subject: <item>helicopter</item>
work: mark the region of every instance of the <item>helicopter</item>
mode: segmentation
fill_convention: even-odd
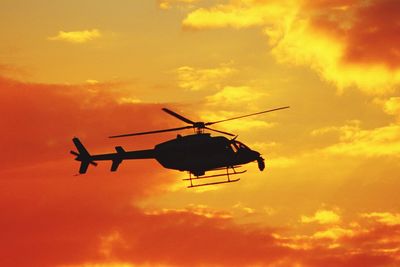
[[[116,152],[114,153],[91,155],[78,138],[74,137],[72,140],[78,152],[74,151],[69,151],[72,155],[76,156],[75,160],[80,162],[79,174],[84,174],[90,165],[97,166],[97,161],[112,161],[111,171],[115,172],[123,160],[140,159],[155,159],[165,168],[183,171],[188,171],[189,177],[182,180],[190,182],[188,188],[219,184],[236,182],[240,180],[239,178],[231,179],[231,176],[244,173],[247,170],[237,170],[245,164],[256,161],[260,171],[264,171],[265,165],[264,160],[259,152],[252,150],[240,141],[236,140],[237,135],[223,131],[211,128],[209,126],[219,123],[289,108],[289,106],[285,106],[259,112],[216,121],[210,122],[195,122],[167,108],[162,108],[162,111],[190,125],[181,127],[125,134],[109,136],[109,138],[118,138],[192,129],[194,130],[194,134],[183,136],[179,134],[175,138],[156,145],[153,149],[130,151],[126,151],[120,146],[115,147]],[[225,176],[226,180],[202,183],[196,181],[209,178],[222,177]],[[224,136],[213,136],[209,133],[205,133],[205,129],[225,135],[233,137],[229,139]],[[209,171],[224,171],[217,174],[209,175],[204,174]]]

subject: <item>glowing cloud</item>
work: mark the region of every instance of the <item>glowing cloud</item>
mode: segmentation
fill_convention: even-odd
[[[118,103],[123,104],[136,104],[142,102],[140,99],[131,97],[121,97],[118,101]]]
[[[186,29],[204,29],[228,27],[241,28],[256,26],[262,27],[264,33],[268,38],[272,53],[278,62],[293,65],[306,65],[321,75],[324,79],[333,83],[341,90],[347,87],[356,86],[369,94],[383,94],[393,92],[396,85],[400,84],[400,53],[398,47],[398,39],[400,28],[397,22],[400,15],[398,2],[392,0],[382,1],[300,1],[293,0],[275,1],[242,0],[221,4],[208,8],[200,8],[188,14],[182,23]]]
[[[325,149],[326,152],[336,154],[344,154],[352,156],[396,156],[400,155],[400,125],[394,124],[369,130],[364,130],[360,128],[359,124],[354,124],[352,125],[347,125],[340,127],[332,127],[319,130],[321,132],[337,131],[340,135],[340,142],[330,146]]]
[[[145,211],[146,216],[147,215],[163,215],[171,213],[190,213],[195,215],[202,216],[208,218],[214,218],[227,219],[232,218],[232,215],[228,212],[221,211],[213,209],[205,205],[197,205],[191,204],[186,207],[187,208],[175,209],[169,209],[165,208],[160,210],[151,210]]]
[[[319,210],[312,216],[302,216],[301,218],[301,222],[306,223],[311,223],[315,222],[321,224],[332,224],[340,222],[340,217],[336,212],[329,210]]]
[[[140,267],[141,265],[132,264],[119,262],[114,262],[110,263],[87,263],[72,265],[60,265],[56,267]],[[147,265],[142,265],[145,266]]]
[[[63,31],[59,31],[58,35],[57,35],[53,37],[49,37],[48,39],[54,41],[62,41],[74,43],[85,43],[101,37],[102,36],[101,32],[97,29],[92,29],[94,30],[74,31],[67,32]]]
[[[350,229],[346,229],[341,227],[334,227],[321,231],[319,231],[313,234],[313,237],[319,239],[331,239],[336,240],[343,237],[348,236],[352,236],[356,233],[354,231]]]
[[[400,215],[399,213],[379,212],[373,212],[371,213],[364,213],[360,216],[367,218],[371,218],[374,219],[380,223],[382,223],[388,225],[400,225]]]
[[[389,114],[392,115],[399,115],[400,113],[400,97],[392,97],[385,101],[384,106],[384,111]]]
[[[254,89],[248,86],[227,86],[215,94],[206,98],[209,104],[221,106],[222,105],[239,105],[248,103],[252,102],[256,100],[264,94],[258,92]]]
[[[173,6],[179,5],[189,5],[193,3],[200,1],[198,0],[158,0],[158,2],[159,8],[164,9],[169,9]]]
[[[227,4],[221,4],[208,9],[202,8],[196,10],[190,13],[183,21],[183,26],[187,29],[202,29],[227,27],[242,28],[254,26],[262,26],[272,22],[275,19],[283,18],[282,17],[288,9],[286,5],[290,5],[292,1],[270,1],[268,4],[262,1],[250,0],[243,1],[232,1]]]
[[[337,37],[321,31],[316,30],[309,19],[295,19],[287,28],[284,34],[280,35],[275,30],[267,29],[264,32],[270,39],[272,47],[271,53],[274,55],[278,62],[291,65],[306,65],[318,73],[325,79],[331,82],[341,90],[347,87],[356,86],[367,93],[374,94],[381,94],[393,92],[394,86],[400,83],[400,70],[393,69],[393,70],[382,64],[360,64],[356,62],[347,62],[343,60],[345,56],[347,44]]]
[[[222,64],[218,67],[214,68],[196,68],[188,66],[183,66],[176,69],[175,72],[178,77],[178,86],[184,89],[195,91],[207,89],[220,88],[222,81],[233,74],[236,70],[228,64]]]

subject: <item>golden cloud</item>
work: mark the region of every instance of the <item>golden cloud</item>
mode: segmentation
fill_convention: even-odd
[[[313,237],[317,239],[331,239],[336,240],[343,237],[356,235],[355,234],[354,230],[340,227],[337,226],[337,227],[328,228],[328,229],[321,231],[319,231],[313,234]]]
[[[400,97],[392,97],[390,98],[384,102],[384,110],[387,114],[394,115],[400,115]]]
[[[302,216],[301,218],[301,222],[304,223],[311,223],[315,222],[321,224],[330,224],[339,223],[341,219],[339,215],[334,211],[330,210],[319,210],[312,216]]]
[[[118,99],[118,103],[123,104],[137,104],[143,102],[140,99],[132,97],[120,97],[122,98]]]
[[[102,36],[101,32],[97,29],[91,29],[93,30],[73,31],[67,32],[63,31],[59,31],[58,35],[57,35],[53,37],[49,37],[48,39],[54,41],[62,41],[74,43],[85,43],[101,37]]]
[[[206,96],[206,108],[204,111],[200,111],[200,117],[207,121],[217,121],[242,115],[246,115],[243,113],[249,113],[257,111],[257,101],[261,99],[261,97],[267,95],[250,86],[224,86],[221,90],[212,95]],[[276,123],[266,121],[259,117],[258,119],[253,117],[254,118],[247,118],[243,119],[238,123],[234,121],[228,121],[223,123],[222,127],[229,131],[245,131],[264,128],[270,128],[276,125]],[[235,108],[239,108],[240,112],[231,112]]]
[[[391,124],[387,126],[377,128],[370,130],[364,130],[360,128],[359,124],[347,125],[340,127],[334,127],[326,128],[325,131],[337,131],[340,135],[340,142],[330,146],[325,149],[325,152],[336,154],[344,154],[352,156],[400,156],[400,125],[396,124]],[[322,133],[325,130],[321,129]]]
[[[189,213],[207,218],[212,218],[227,219],[232,218],[232,214],[228,212],[216,210],[209,207],[205,205],[199,205],[191,204],[184,208],[166,208],[155,210],[146,210],[145,213],[147,215],[160,215],[172,213]]]
[[[178,6],[185,5],[189,5],[197,2],[200,0],[158,0],[158,4],[159,8],[164,9],[169,9],[173,7],[171,6],[175,6],[178,5]]]
[[[200,8],[188,14],[182,23],[186,29],[204,29],[228,27],[239,28],[258,26],[263,28],[263,32],[268,38],[271,49],[271,53],[279,63],[308,66],[341,90],[348,87],[356,86],[368,94],[382,94],[394,92],[396,86],[400,84],[400,52],[398,48],[400,27],[397,22],[400,15],[398,2],[392,0],[380,1],[360,1],[356,0],[342,1],[305,1],[295,0],[273,1],[245,0],[232,1],[226,4],[219,4],[209,8]]]
[[[183,26],[187,29],[196,29],[219,28],[225,27],[242,28],[254,26],[262,26],[271,23],[275,20],[282,19],[283,15],[291,15],[286,13],[295,1],[269,1],[269,2],[253,0],[243,0],[241,1],[231,1],[227,4],[220,4],[214,7],[208,9],[200,8],[190,13],[183,21]]]
[[[233,206],[233,208],[238,210],[246,214],[246,215],[250,214],[254,214],[256,211],[255,209],[247,206],[240,202],[239,202]]]
[[[107,263],[85,263],[81,264],[65,265],[59,265],[56,267],[132,267],[149,266],[147,265],[140,265],[127,263],[119,262],[111,262]]]
[[[214,68],[196,68],[188,66],[183,66],[176,69],[175,71],[178,77],[178,86],[184,89],[195,91],[199,91],[199,90],[219,88],[221,87],[221,82],[225,79],[230,76],[238,70],[230,66],[232,64],[228,63],[226,64],[222,64],[218,67]]]
[[[265,94],[258,92],[255,89],[248,86],[225,86],[224,88],[215,94],[207,97],[207,102],[211,105],[221,106],[226,105],[230,106],[231,105],[240,105],[250,103],[254,104],[254,101],[258,99]]]
[[[400,215],[399,213],[381,212],[374,212],[370,213],[364,213],[360,215],[365,218],[370,218],[376,220],[377,222],[392,226],[395,225],[400,225]]]

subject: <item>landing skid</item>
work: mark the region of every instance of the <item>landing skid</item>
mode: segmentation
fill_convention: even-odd
[[[181,179],[184,181],[190,181],[190,185],[187,187],[190,188],[204,186],[220,184],[236,182],[240,180],[240,178],[234,179],[230,179],[230,175],[235,175],[244,173],[248,170],[240,171],[236,171],[234,167],[227,167],[226,169],[226,173],[216,174],[215,175],[201,176],[192,177],[192,175],[189,171],[189,178]],[[221,176],[226,176],[228,180],[198,184],[193,184],[193,181],[198,180],[212,178],[219,177],[223,177]],[[233,172],[229,172],[229,168],[232,168]]]

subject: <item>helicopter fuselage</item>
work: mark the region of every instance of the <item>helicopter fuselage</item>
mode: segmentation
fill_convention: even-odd
[[[202,133],[193,135],[181,136],[179,134],[177,138],[156,145],[154,149],[154,157],[163,167],[183,171],[188,171],[197,176],[203,175],[206,171],[220,168],[231,167],[242,164],[245,164],[256,160],[260,157],[260,153],[252,150],[240,142],[235,140],[230,140],[222,136],[211,137],[209,133]]]
[[[79,173],[85,173],[89,164],[96,165],[95,161],[112,161],[111,171],[116,171],[123,160],[139,159],[156,159],[163,167],[183,171],[188,171],[196,176],[202,176],[207,171],[216,169],[233,167],[255,161],[259,163],[260,170],[264,169],[264,165],[263,160],[258,152],[252,150],[240,142],[234,139],[231,140],[222,136],[212,136],[208,133],[200,133],[186,136],[177,135],[177,138],[158,144],[153,149],[132,151],[126,151],[120,146],[115,147],[116,153],[90,155],[77,138],[72,139],[79,151],[76,160],[83,162]]]

